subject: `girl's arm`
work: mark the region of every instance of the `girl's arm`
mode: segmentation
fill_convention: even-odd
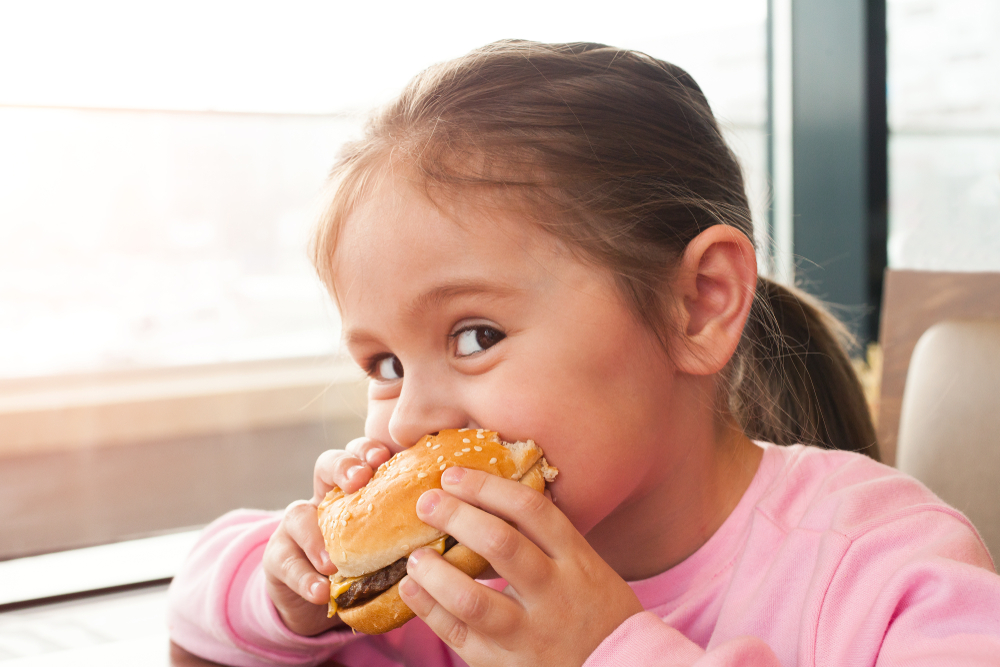
[[[846,549],[825,596],[816,633],[816,665],[845,664],[863,649],[879,664],[920,665],[940,664],[957,665],[1000,665],[1000,583],[988,551],[969,521],[955,510],[938,502],[903,507],[850,538],[850,546]]]
[[[228,664],[309,664],[327,658],[352,636],[344,632],[322,632],[334,624],[326,618],[325,607],[330,588],[326,576],[334,571],[326,555],[316,518],[316,504],[334,484],[353,490],[368,482],[375,467],[391,455],[382,445],[363,438],[350,442],[344,450],[329,450],[319,457],[314,472],[314,500],[294,502],[283,514],[246,510],[231,512],[208,526],[172,584],[169,595],[170,630],[173,640],[193,653]]]
[[[325,619],[329,585],[325,575],[335,571],[326,555],[316,517],[316,505],[335,484],[350,493],[368,482],[377,466],[389,458],[392,452],[385,446],[364,437],[350,442],[343,450],[329,450],[319,457],[314,472],[314,499],[293,503],[283,514],[239,509],[224,516],[208,526],[170,586],[168,601],[171,639],[190,652],[225,664],[242,665],[275,664],[316,664],[334,656],[374,667],[399,664],[397,657],[402,653],[428,666],[452,663],[445,649],[423,624],[414,624],[380,637],[365,638],[344,629],[322,632],[333,624]]]
[[[169,592],[168,619],[171,639],[187,650],[204,658],[229,665],[248,666],[283,664],[290,665],[312,665],[333,658],[346,664],[361,664],[372,667],[386,667],[410,664],[433,666],[458,664],[458,658],[422,621],[415,620],[396,630],[378,637],[355,635],[348,630],[334,630],[315,637],[303,637],[287,629],[266,593],[262,562],[264,548],[281,519],[280,513],[236,509],[208,526],[172,583]],[[482,582],[498,591],[506,585],[502,579]]]
[[[246,510],[236,510],[225,515],[207,527],[170,586],[168,594],[168,621],[171,639],[190,652],[210,660],[235,665],[290,664],[314,664],[330,657],[352,639],[350,632],[330,632],[314,637],[300,636],[287,629],[267,595],[262,563],[265,546],[282,519],[280,513]]]

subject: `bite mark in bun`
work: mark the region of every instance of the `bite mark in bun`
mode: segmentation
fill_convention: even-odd
[[[441,487],[440,478],[445,469],[457,465],[520,481],[541,492],[559,471],[545,462],[540,448],[532,441],[503,443],[496,432],[480,429],[449,429],[425,436],[414,446],[397,454],[378,468],[372,480],[357,492],[346,496],[338,487],[331,490],[318,508],[318,518],[328,554],[339,571],[331,577],[330,617],[336,612],[350,627],[367,634],[380,634],[400,626],[414,617],[398,595],[398,581],[406,574],[406,559],[412,551],[425,546],[435,548],[448,561],[470,576],[477,577],[489,566],[486,560],[440,531],[420,521],[416,515],[416,501],[424,491]]]

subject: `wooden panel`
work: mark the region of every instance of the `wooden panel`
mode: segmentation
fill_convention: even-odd
[[[346,358],[310,357],[173,368],[145,369],[88,375],[0,380],[0,456],[130,444],[141,441],[183,438],[228,431],[235,432],[343,418],[365,414],[367,386],[359,369]]]
[[[888,271],[886,275],[881,323],[880,340],[883,352],[883,369],[878,426],[879,443],[883,462],[894,465],[903,392],[910,360],[917,342],[924,332],[937,322],[948,320],[1000,319],[1000,273],[962,273],[907,271]]]
[[[233,508],[247,507],[280,510],[293,500],[312,496],[312,469],[318,455],[326,449],[344,446],[348,441],[363,434],[363,418],[229,433],[28,455],[0,458],[0,559],[94,545],[204,524]]]

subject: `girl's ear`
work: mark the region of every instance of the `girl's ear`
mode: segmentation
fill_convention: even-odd
[[[736,350],[753,301],[757,277],[757,266],[754,248],[748,237],[735,228],[719,224],[704,230],[687,245],[672,283],[672,295],[675,300],[673,311],[680,344],[671,347],[672,357],[679,370],[694,375],[707,375],[721,371]]]

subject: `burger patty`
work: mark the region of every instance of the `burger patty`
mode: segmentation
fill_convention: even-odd
[[[355,582],[342,594],[334,599],[339,608],[347,608],[367,601],[377,596],[394,585],[405,576],[407,557],[403,557],[393,563],[362,578]],[[448,535],[445,542],[445,551],[456,545],[458,541]]]

